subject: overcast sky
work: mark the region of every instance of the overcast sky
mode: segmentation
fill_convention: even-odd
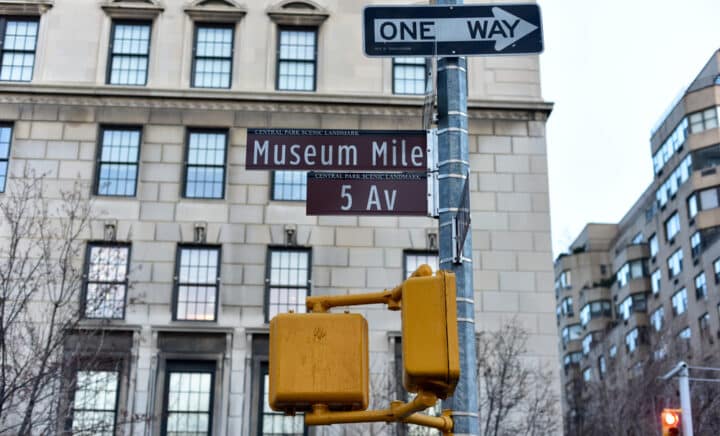
[[[679,92],[689,84],[720,44],[720,0],[539,0],[544,26],[545,51],[541,56],[543,98],[556,103],[547,128],[551,212],[554,255],[566,250],[587,222],[618,222],[652,180],[652,166],[649,141],[651,130]]]

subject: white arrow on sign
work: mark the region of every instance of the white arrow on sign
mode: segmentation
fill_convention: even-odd
[[[492,7],[493,17],[467,18],[385,19],[376,19],[374,24],[375,42],[394,43],[421,42],[454,42],[495,41],[495,51],[501,51],[532,32],[539,27],[518,17],[498,7]]]

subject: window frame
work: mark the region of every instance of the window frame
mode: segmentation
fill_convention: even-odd
[[[29,80],[0,80],[0,83],[4,82],[15,83],[32,83],[37,62],[38,40],[39,42],[41,28],[40,23],[41,19],[40,15],[7,15],[3,16],[0,16],[0,74],[2,67],[2,59],[6,51],[4,45],[5,35],[7,28],[7,21],[14,21],[37,22],[37,33],[35,37],[35,45],[32,52],[33,54],[33,66],[31,72],[31,76]],[[13,50],[15,52],[28,53],[27,51]]]
[[[677,317],[684,314],[688,312],[688,305],[687,290],[685,286],[674,293],[671,297],[671,302],[673,317]],[[684,298],[682,298],[683,304],[683,311],[679,313],[678,309],[679,305],[676,304],[676,296],[678,299],[683,292],[684,294]]]
[[[693,282],[695,287],[696,301],[701,299],[706,300],[708,297],[707,277],[704,270],[699,273],[694,278]],[[700,288],[698,288],[698,283],[702,277],[702,293],[700,292]]]
[[[666,242],[671,243],[680,232],[681,230],[681,226],[679,214],[676,210],[669,218],[664,221],[664,227],[666,239]],[[667,225],[672,223],[674,227],[671,229]],[[673,234],[670,236],[670,230],[674,230]]]
[[[221,128],[201,128],[187,127],[185,135],[185,144],[183,158],[183,170],[181,188],[181,198],[191,200],[224,200],[226,192],[228,161],[229,134],[229,129]],[[223,162],[222,167],[223,171],[220,197],[207,197],[187,196],[188,178],[188,171],[190,167],[213,168],[219,168],[221,165],[201,165],[189,163],[190,147],[190,138],[193,133],[223,134],[225,138],[223,152]]]
[[[93,185],[93,195],[102,197],[133,198],[137,197],[143,139],[143,130],[142,126],[134,125],[118,125],[108,124],[98,126],[98,135],[96,151],[95,166],[95,171]],[[102,161],[102,153],[104,145],[104,134],[106,130],[129,131],[135,131],[139,132],[137,151],[136,170],[134,189],[132,195],[100,194],[100,188],[101,184],[100,180],[101,168],[103,163],[115,163],[111,161],[106,162]]]
[[[160,435],[167,436],[167,423],[169,414],[168,405],[170,386],[170,377],[171,373],[211,373],[210,390],[210,402],[208,408],[208,435],[212,435],[215,415],[215,396],[216,394],[215,387],[218,368],[216,360],[181,360],[165,359],[163,395],[160,429]]]
[[[2,177],[2,183],[0,183],[0,194],[4,193],[6,189],[10,166],[10,159],[11,155],[14,136],[14,123],[10,122],[0,122],[0,129],[5,128],[10,128],[10,137],[8,143],[7,156],[4,157],[0,155],[0,164],[5,163],[5,173]]]
[[[426,94],[429,79],[428,72],[428,58],[423,56],[395,56],[391,58],[392,60],[392,95],[415,96],[421,96]],[[397,62],[398,59],[410,58],[421,58],[424,60],[423,67],[424,84],[422,93],[401,93],[397,91],[396,86],[396,66],[420,66],[420,64],[411,63]]]
[[[438,263],[438,269],[440,264],[439,251],[437,250],[430,250],[408,249],[404,249],[403,252],[403,276],[402,280],[405,280],[409,275],[412,271],[407,271],[407,260],[408,256],[433,256],[437,257]]]
[[[173,291],[171,308],[172,312],[172,321],[188,322],[193,323],[217,323],[220,303],[219,299],[220,295],[220,288],[222,276],[222,246],[215,244],[179,243],[176,249],[175,264],[173,282]],[[213,320],[188,319],[178,318],[178,307],[179,287],[181,286],[180,277],[180,266],[181,254],[183,249],[213,249],[217,251],[217,276],[214,284],[215,290],[215,298]],[[190,283],[185,284],[192,286],[198,284]],[[202,286],[209,286],[209,284],[199,284]]]
[[[191,59],[191,68],[190,87],[192,88],[205,89],[231,89],[233,84],[233,75],[234,71],[236,23],[198,21],[200,22],[194,22],[192,54]],[[220,29],[229,29],[231,32],[231,51],[229,60],[230,64],[229,78],[227,87],[218,87],[198,86],[196,83],[196,71],[198,58],[197,49],[199,29],[200,27]],[[217,59],[228,60],[228,58],[208,57],[201,57],[204,59]]]
[[[111,26],[110,37],[108,45],[108,51],[105,82],[105,85],[117,86],[140,87],[147,86],[149,79],[151,62],[153,34],[153,20],[141,19],[134,19],[119,18],[111,20]],[[147,25],[149,29],[147,54],[143,56],[147,57],[147,68],[145,76],[145,80],[143,84],[115,84],[111,83],[112,71],[112,64],[114,56],[113,50],[115,42],[115,38],[116,26],[119,25]],[[139,57],[141,55],[130,55]]]
[[[128,242],[110,241],[89,241],[86,243],[82,282],[81,301],[81,313],[82,319],[93,320],[124,320],[126,316],[127,303],[128,299],[130,267],[132,260],[132,244]],[[126,274],[124,283],[125,287],[122,314],[121,318],[93,317],[88,317],[86,313],[87,305],[88,287],[90,283],[89,279],[90,261],[90,254],[93,247],[127,247],[127,255]],[[98,282],[101,283],[121,283],[119,282]]]
[[[307,192],[307,173],[310,171],[304,170],[271,170],[270,191],[270,201],[282,201],[303,202],[307,202],[307,195],[304,199],[284,198],[276,198],[275,194],[276,176],[278,172],[306,172],[305,192]]]
[[[71,390],[72,394],[69,399],[69,418],[66,425],[66,430],[72,434],[75,420],[75,413],[77,409],[75,407],[75,401],[78,390],[78,376],[80,372],[108,372],[115,373],[117,378],[116,382],[114,403],[115,403],[113,418],[113,425],[111,430],[111,434],[117,434],[118,419],[118,415],[120,411],[120,402],[121,398],[120,394],[123,380],[122,362],[117,362],[116,367],[104,367],[108,365],[102,365],[98,368],[84,369],[80,367],[73,369]],[[103,409],[79,409],[85,411],[107,411]]]
[[[286,25],[278,25],[277,28],[276,55],[275,70],[275,91],[292,92],[317,92],[317,84],[318,68],[317,68],[319,53],[319,47],[318,47],[320,27],[303,25],[298,26]],[[279,88],[280,82],[280,62],[283,60],[280,58],[281,48],[281,36],[283,31],[312,31],[314,34],[314,55],[312,63],[313,65],[313,85],[311,90],[303,90],[283,89]],[[289,59],[287,60],[298,62],[310,63],[309,61]]]
[[[306,290],[306,298],[312,294],[312,280],[313,258],[313,251],[311,247],[295,246],[291,246],[269,245],[266,251],[264,296],[263,300],[264,318],[266,324],[270,322],[270,296],[271,288],[275,288],[279,287],[285,289],[301,289],[301,286],[279,285],[275,285],[271,282],[272,262],[272,253],[284,251],[290,252],[294,251],[301,252],[306,252],[308,256],[307,275],[306,285],[304,287]]]

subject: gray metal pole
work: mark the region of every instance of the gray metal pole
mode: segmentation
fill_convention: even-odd
[[[687,364],[683,363],[678,375],[680,399],[682,412],[681,421],[684,436],[693,436],[693,431],[692,414],[689,381],[689,372]]]
[[[472,237],[469,229],[462,252],[463,261],[460,265],[453,263],[452,234],[453,219],[461,202],[465,180],[469,173],[468,126],[467,119],[467,84],[466,59],[458,57],[439,58],[437,65],[438,97],[439,198],[439,246],[440,268],[453,271],[456,276],[458,329],[461,375],[453,396],[444,402],[443,408],[451,409],[454,422],[453,434],[458,435],[479,435],[477,368],[475,329],[472,254]],[[437,5],[451,5],[462,4],[463,0],[438,0]]]

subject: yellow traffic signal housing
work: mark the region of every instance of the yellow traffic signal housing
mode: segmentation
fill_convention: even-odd
[[[662,410],[661,414],[662,436],[676,436],[680,434],[681,409],[672,409],[666,408]]]
[[[368,406],[368,328],[366,320],[359,314],[308,313],[304,314],[288,313],[276,315],[270,323],[269,390],[269,404],[272,409],[288,413],[311,410],[312,404],[326,404],[329,410],[365,410]]]
[[[405,389],[410,392],[422,390],[436,394],[439,398],[445,398],[453,393],[460,374],[456,300],[456,282],[454,272],[439,271],[434,275],[420,275],[409,278],[402,285],[402,355],[404,367],[403,382]]]

